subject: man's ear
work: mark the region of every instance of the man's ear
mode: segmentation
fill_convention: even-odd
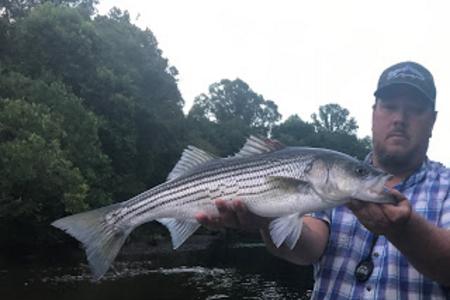
[[[376,108],[378,102],[376,98],[375,101],[373,105],[372,106],[372,115],[371,128],[373,133],[373,127],[374,121],[373,123],[374,117],[374,115]]]
[[[375,98],[375,101],[373,105],[372,106],[372,107],[373,112],[376,108],[380,100],[379,98]]]
[[[429,131],[429,138],[433,137],[432,136],[432,132],[434,127],[434,125],[436,121],[438,112],[437,111],[433,111],[433,114],[431,123]]]

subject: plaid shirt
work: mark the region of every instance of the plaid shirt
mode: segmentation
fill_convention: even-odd
[[[322,257],[314,266],[314,272],[315,282],[312,299],[450,299],[450,288],[442,286],[419,273],[395,247],[383,236],[379,236],[371,255],[375,267],[368,281],[361,283],[355,280],[354,271],[359,262],[369,256],[374,235],[365,228],[346,206],[341,206],[330,211],[311,214],[315,217],[324,220],[330,224],[330,235],[328,244]],[[408,198],[414,210],[431,223],[443,228],[450,228],[450,170],[440,164],[427,159],[418,170],[395,188]]]

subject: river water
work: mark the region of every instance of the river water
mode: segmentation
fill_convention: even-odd
[[[89,271],[83,259],[70,260],[62,262],[58,260],[44,259],[29,263],[0,265],[0,299],[5,300],[88,300],[93,299],[97,300],[162,299],[301,299],[307,290],[312,288],[311,268],[296,266],[275,258],[269,254],[261,243],[252,243],[224,245],[202,249],[190,249],[164,252],[130,258],[121,256],[114,264],[114,271],[109,271],[100,282],[91,282]]]

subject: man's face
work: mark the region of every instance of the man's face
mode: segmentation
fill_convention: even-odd
[[[375,159],[381,166],[396,169],[402,169],[419,164],[425,157],[433,127],[436,117],[436,113],[429,102],[410,88],[401,88],[377,100],[373,108],[373,112],[372,129]]]

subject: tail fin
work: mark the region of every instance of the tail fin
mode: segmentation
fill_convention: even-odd
[[[83,244],[90,267],[93,274],[94,280],[98,280],[106,273],[125,241],[127,237],[134,228],[133,227],[124,229],[109,223],[106,219],[106,214],[119,208],[122,204],[114,204],[112,205],[62,218],[53,222],[51,225],[64,231],[78,240]]]

